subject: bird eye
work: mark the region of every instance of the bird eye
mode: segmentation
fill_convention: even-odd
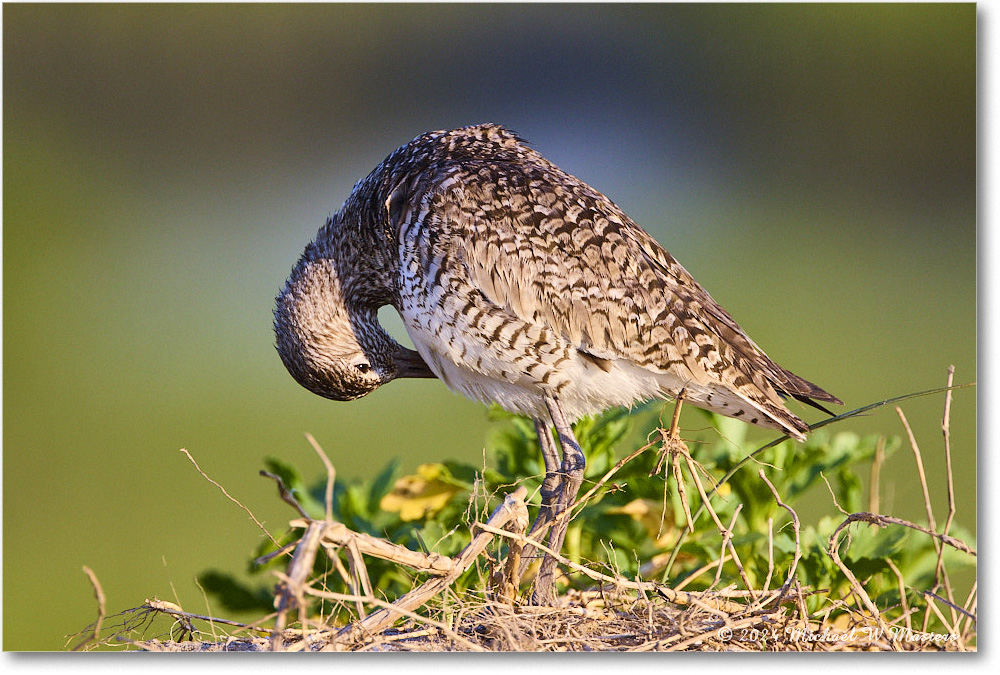
[[[369,373],[371,370],[371,365],[365,362],[355,364],[355,367],[360,373],[365,374]]]

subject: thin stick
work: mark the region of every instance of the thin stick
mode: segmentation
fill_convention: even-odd
[[[702,505],[706,507],[708,512],[715,523],[721,535],[724,537],[727,530],[723,525],[718,515],[710,502],[710,497],[706,492],[697,471],[695,463],[689,454],[685,454],[684,458],[689,471],[701,497]],[[735,549],[730,542],[729,549],[740,576],[748,590],[752,590],[752,585],[747,577],[743,566]],[[686,535],[682,532],[679,535],[679,539]]]
[[[328,521],[333,521],[333,511],[332,507],[333,497],[333,490],[335,482],[336,472],[333,465],[321,447],[312,435],[307,432],[305,436],[308,441],[319,456],[325,467],[327,472],[327,479],[325,495],[326,517]]]
[[[930,498],[929,491],[920,450],[911,428],[901,408],[896,405],[895,409],[903,425],[910,443],[911,449],[915,457],[917,466],[918,473],[923,495],[926,512],[930,529],[937,530]]]
[[[573,509],[585,503],[626,464],[635,458],[643,452],[653,446],[660,441],[654,440],[639,448],[620,460],[599,480],[581,497],[576,500],[572,506]],[[569,509],[563,513],[568,513]],[[547,525],[551,526],[551,522]],[[564,514],[559,515],[564,517]]]
[[[964,608],[969,616],[974,616],[973,612],[977,609],[977,588],[978,580],[974,580],[965,604]],[[976,621],[974,618],[967,618],[965,621],[966,626],[965,631],[966,633],[975,629]]]
[[[830,537],[828,551],[830,556],[848,580],[855,594],[864,603],[874,620],[878,623],[883,635],[888,636],[893,648],[897,650],[900,648],[897,639],[886,624],[878,609],[856,577],[847,565],[842,562],[838,550],[839,545],[838,536],[846,522],[838,527]]]
[[[268,537],[273,542],[275,546],[279,546],[278,542],[254,515],[249,509],[236,499],[229,494],[224,487],[207,475],[200,467],[189,451],[182,448],[180,451],[185,454],[202,476],[221,491],[227,498],[246,512],[253,521]]]
[[[944,445],[948,507],[948,512],[943,530],[944,535],[949,532],[956,511],[953,481],[950,442],[950,418],[952,393],[950,389],[946,392],[944,413],[942,419],[942,429]],[[955,607],[955,599],[951,588],[950,579],[944,566],[943,557],[944,552],[943,547],[938,549],[938,556],[935,571],[935,588],[943,581],[949,602],[947,603],[951,609]],[[948,369],[948,384],[950,387],[954,377],[954,365],[950,365]],[[958,618],[954,609],[951,610],[953,624],[957,622]]]
[[[354,542],[361,553],[404,565],[430,574],[439,575],[447,574],[454,569],[455,563],[451,558],[433,552],[425,554],[368,534],[355,532],[342,523],[307,519],[295,519],[288,524],[292,527],[304,529],[315,523],[322,525],[321,539],[324,545],[345,546]]]
[[[372,595],[374,594],[369,575],[361,553],[357,538],[352,538],[347,545],[349,556],[349,564],[352,574],[356,579],[361,591],[367,595]]]
[[[942,429],[944,441],[944,448],[946,465],[948,505],[949,509],[943,533],[947,535],[956,511],[954,492],[950,440],[950,419],[952,396],[952,387],[955,369],[954,365],[950,365],[948,369],[948,377],[947,384],[949,388],[946,393],[944,413],[942,421]]]
[[[869,497],[869,510],[876,513],[880,512],[880,473],[885,460],[885,437],[880,435],[877,441],[874,456],[870,470]]]
[[[454,560],[454,568],[442,577],[431,579],[418,588],[397,599],[390,607],[384,607],[363,620],[351,623],[337,633],[339,638],[354,640],[362,639],[366,635],[379,632],[390,625],[401,615],[420,606],[450,586],[476,559],[493,537],[495,529],[501,528],[513,518],[517,517],[517,512],[526,508],[523,500],[528,490],[523,486],[519,486],[515,491],[507,496],[502,504],[495,509],[487,524],[494,526],[489,529],[481,526],[475,528],[481,530]]]
[[[673,587],[674,591],[680,591],[700,576],[719,564],[723,564],[732,558],[729,554],[725,554],[720,561],[711,561],[691,573]]]
[[[963,541],[951,536],[942,534],[908,521],[892,516],[862,512],[857,512],[849,515],[835,531],[833,536],[840,532],[844,527],[854,522],[864,522],[879,525],[898,525],[919,531],[934,538],[942,543],[973,556],[977,556],[977,551]]]
[[[768,516],[768,567],[766,577],[761,589],[766,593],[769,589],[774,570],[773,543],[773,517]]]
[[[272,480],[276,483],[279,492],[279,496],[283,501],[291,506],[298,511],[301,516],[309,519],[309,515],[301,505],[295,498],[291,491],[285,486],[283,481],[280,476],[261,469],[259,475]]]
[[[196,577],[193,581],[199,589],[201,591],[207,612],[211,613],[211,608],[207,593],[202,585]],[[212,632],[212,637],[213,641],[217,640],[218,636],[214,622],[208,622]]]
[[[766,476],[763,469],[760,469],[758,475],[767,485],[771,491],[778,506],[788,511],[792,519],[795,542],[795,551],[788,575],[785,582],[780,590],[780,596],[784,596],[794,581],[798,563],[802,555],[800,544],[800,526],[797,514],[793,509],[782,501],[776,489]]]
[[[403,608],[396,603],[391,603],[372,596],[364,596],[343,594],[319,590],[311,587],[305,587],[305,593],[319,598],[349,602],[368,603],[427,625],[432,626],[440,631],[456,642],[463,645],[468,649],[474,651],[485,651],[485,649],[458,634],[448,625],[418,614],[412,610]],[[387,641],[409,637],[420,633],[409,633],[402,636],[379,636],[379,640]]]
[[[745,606],[727,601],[714,598],[710,596],[724,597],[728,594],[721,590],[707,594],[703,600],[696,593],[679,591],[655,582],[635,581],[623,578],[610,576],[595,571],[568,559],[547,546],[522,535],[517,535],[508,531],[485,524],[477,524],[477,528],[494,534],[512,539],[521,539],[542,551],[552,556],[560,563],[596,581],[612,584],[618,587],[636,590],[655,591],[671,602],[679,604],[692,604],[722,616],[718,609],[712,607],[706,603],[713,602],[717,603],[723,612],[733,613],[745,611]],[[746,592],[739,592],[731,594],[735,597],[742,597]]]
[[[911,449],[915,457],[929,526],[931,530],[937,530],[924,469],[921,452],[905,415],[897,405],[896,411],[901,420],[910,443]],[[941,544],[936,539],[933,544],[938,560],[935,581],[933,588],[938,588],[943,580],[948,598],[953,599],[947,571],[942,569],[941,560],[944,551]],[[922,629],[926,630],[930,614],[925,613],[925,617]],[[942,576],[937,576],[938,572],[942,572]]]
[[[691,511],[688,502],[680,465],[680,453],[674,453],[672,460],[673,473],[677,487],[679,498],[685,515],[686,525],[686,529],[693,534],[695,526]],[[664,508],[662,516],[661,514],[661,531],[666,508]],[[666,498],[664,500],[664,507],[666,502]],[[663,494],[666,496],[666,490]]]
[[[358,588],[356,577],[349,572],[345,567],[340,557],[340,552],[344,546],[332,546],[324,541],[324,549],[329,557],[333,562],[334,566],[344,583],[352,592],[353,596],[362,597],[373,594]],[[359,601],[355,600],[355,605],[358,617],[364,619],[367,615],[363,603]]]
[[[732,555],[733,561],[737,568],[738,573],[751,597],[756,602],[756,593],[748,577],[744,566],[736,551],[735,546],[732,541],[731,530],[735,523],[737,517],[744,504],[740,503],[734,514],[733,520],[729,527],[730,537],[728,547]]]
[[[884,560],[896,576],[899,594],[900,594],[900,602],[902,613],[905,619],[905,624],[908,631],[912,631],[912,627],[911,614],[909,610],[906,595],[906,589],[903,577],[901,572],[895,564],[889,557]]]
[[[944,413],[942,420],[942,427],[946,468],[948,508],[948,512],[943,530],[944,535],[948,533],[956,512],[950,443],[950,418],[952,394],[950,388],[946,394]],[[950,602],[950,606],[954,606],[954,600],[946,570],[943,563],[943,548],[938,553],[938,557],[935,572],[936,586],[943,578]],[[952,383],[955,369],[952,364],[948,370],[948,386]],[[958,618],[953,613],[953,621]]]
[[[93,571],[88,566],[83,566],[83,570],[89,579],[94,591],[95,596],[98,606],[98,615],[92,633],[74,647],[73,646],[72,651],[79,651],[89,644],[98,640],[103,621],[106,615],[105,600],[105,595],[101,586]]]
[[[717,566],[715,578],[709,588],[713,588],[720,580],[723,567],[721,561],[725,556],[725,552],[732,538],[732,530],[735,525],[737,518],[744,504],[740,503],[735,510],[729,526],[723,532],[721,548],[719,557],[720,561]]]
[[[499,596],[502,602],[512,605],[516,601],[520,577],[519,571],[521,558],[524,547],[523,541],[519,539],[510,539],[508,543],[508,554],[501,580]],[[528,514],[526,509],[516,509],[514,516],[504,528],[516,534],[523,534],[528,526]]]
[[[930,591],[923,591],[923,595],[936,599],[957,612],[962,614],[968,618],[975,620],[978,618],[977,617],[963,608],[956,605],[936,594]],[[944,624],[957,633],[957,626],[950,626],[946,623]]]
[[[805,598],[802,589],[801,583],[796,579],[794,583],[796,591],[795,597],[799,612],[799,616],[803,630],[808,631],[810,626],[809,621],[809,614],[808,609],[805,603]]]
[[[679,421],[683,402],[685,398],[686,391],[686,387],[679,391],[675,399],[675,408],[673,412],[671,424],[669,431],[669,435],[673,437],[677,437],[679,426]]]
[[[293,605],[297,605],[301,615],[304,610],[303,593],[306,578],[313,568],[315,557],[319,547],[324,523],[320,521],[313,521],[309,525],[299,542],[288,569],[286,580],[279,594],[275,625],[271,635],[269,646],[272,651],[276,651],[282,647],[282,635],[285,625],[287,612]],[[306,624],[302,622],[304,631]]]
[[[215,623],[233,626],[245,630],[261,632],[269,632],[269,629],[262,628],[251,624],[242,623],[237,621],[183,611],[180,607],[168,602],[152,599],[148,599],[141,609],[145,612],[155,612],[167,614],[177,619],[195,619],[205,621],[211,623]]]

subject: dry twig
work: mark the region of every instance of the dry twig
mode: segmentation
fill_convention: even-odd
[[[180,451],[186,455],[199,473],[208,481],[215,486],[231,501],[244,510],[258,527],[262,531],[266,534],[271,541],[277,546],[278,542],[255,516],[251,511],[238,500],[231,496],[225,488],[206,474],[201,468],[188,450],[182,448]]]
[[[481,530],[454,560],[454,568],[445,575],[428,581],[421,586],[398,599],[389,607],[385,607],[361,621],[354,622],[338,632],[338,638],[353,642],[384,629],[393,623],[401,615],[420,606],[449,586],[471,565],[493,537],[493,529],[504,527],[510,520],[518,517],[518,512],[526,508],[524,501],[527,490],[522,486],[505,498],[504,502],[494,511],[487,523],[490,529],[480,526],[475,529]]]
[[[72,651],[79,651],[99,639],[101,629],[103,621],[106,615],[105,600],[105,594],[96,576],[89,567],[83,565],[83,571],[87,576],[93,588],[98,607],[98,615],[93,627],[92,633],[82,641],[72,648]]]
[[[800,543],[800,527],[798,515],[793,509],[782,501],[776,489],[773,485],[767,478],[762,468],[759,472],[760,477],[770,489],[778,506],[788,511],[792,518],[795,546],[795,550],[792,562],[790,566],[788,575],[785,582],[781,588],[779,597],[784,597],[795,578],[795,574],[797,567],[802,555]]]

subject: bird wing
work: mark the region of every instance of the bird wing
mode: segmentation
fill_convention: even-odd
[[[805,425],[782,406],[781,396],[839,402],[835,397],[775,364],[669,253],[602,194],[530,151],[535,161],[464,161],[447,168],[423,202],[423,221],[434,225],[440,249],[458,252],[443,264],[464,267],[463,274],[488,302],[525,322],[555,331],[596,362],[626,359],[655,372],[668,373],[719,391],[734,392],[768,414],[802,431]]]

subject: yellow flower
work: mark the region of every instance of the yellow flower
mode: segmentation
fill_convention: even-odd
[[[646,499],[638,498],[620,507],[609,509],[608,513],[629,515],[643,525],[649,534],[655,541],[657,547],[664,547],[672,537],[674,529],[673,517],[663,520],[663,507],[662,502]]]
[[[442,509],[455,494],[463,488],[455,484],[445,466],[439,463],[418,465],[416,474],[404,476],[397,480],[391,492],[382,498],[379,505],[384,511],[398,512],[402,521],[413,521],[424,517]]]

